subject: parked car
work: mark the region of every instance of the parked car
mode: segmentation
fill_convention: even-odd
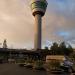
[[[60,66],[65,72],[72,72],[73,70],[73,63],[72,62],[68,60],[63,60],[65,61],[61,63]]]

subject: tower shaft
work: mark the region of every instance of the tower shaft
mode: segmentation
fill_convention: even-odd
[[[35,17],[35,34],[33,35],[35,35],[34,39],[35,37],[34,44],[34,48],[35,50],[40,49],[41,49],[41,25],[42,19],[40,14],[36,14]]]

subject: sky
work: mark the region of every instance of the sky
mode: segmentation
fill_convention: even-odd
[[[29,49],[34,48],[34,16],[33,18],[32,13],[30,7],[30,1],[32,0],[0,0],[0,43],[3,43],[3,40],[6,39],[7,39],[7,44],[9,48],[25,48]],[[42,16],[42,47],[47,46],[52,46],[50,45],[54,42],[59,42],[64,41],[70,44],[75,48],[75,0],[47,0],[48,4],[46,12],[44,16],[43,18]],[[0,47],[2,47],[2,44],[0,44]]]

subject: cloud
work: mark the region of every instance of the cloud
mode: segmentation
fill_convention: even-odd
[[[7,0],[9,1],[4,0],[0,0],[0,6],[1,4],[0,9],[0,39],[2,40],[1,43],[6,37],[8,44],[13,44],[18,47],[19,44],[20,48],[22,45],[22,47],[26,45],[25,43],[28,43],[32,41],[33,43],[33,37],[29,37],[35,35],[33,33],[34,29],[33,31],[33,18],[31,14],[31,11],[29,6],[28,1],[24,0]],[[27,45],[28,47],[28,44]]]
[[[8,44],[10,48],[12,44],[14,47],[18,47],[21,48],[19,47],[23,48],[21,47],[33,48],[34,44],[34,17],[32,15],[30,7],[30,0],[0,0],[0,39],[2,43],[4,38],[5,39],[6,37]],[[67,41],[71,42],[71,45],[72,43],[74,47],[74,42],[73,44],[71,40],[75,40],[75,0],[46,0],[48,1],[48,5],[46,13],[44,17],[43,16],[42,29],[42,45],[44,45],[45,46],[47,42],[48,41],[52,42],[56,41],[58,42],[59,40],[64,41],[64,40]],[[65,34],[62,34],[63,33]]]
[[[44,27],[43,25],[43,33],[44,31],[43,35],[45,40],[47,39],[51,41],[58,41],[56,42],[60,41],[58,40],[67,41],[65,42],[70,41],[72,44],[71,40],[74,39],[75,39],[75,29],[74,31],[75,25],[75,0],[48,0],[48,6],[46,14],[47,15],[43,18],[45,19],[45,23],[43,23]],[[65,33],[62,35],[58,33],[60,33]]]

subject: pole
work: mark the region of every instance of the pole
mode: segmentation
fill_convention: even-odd
[[[40,14],[36,14],[35,17],[35,32],[34,36],[35,34],[34,46],[35,50],[40,49],[41,49],[41,21],[42,23],[41,15]]]

